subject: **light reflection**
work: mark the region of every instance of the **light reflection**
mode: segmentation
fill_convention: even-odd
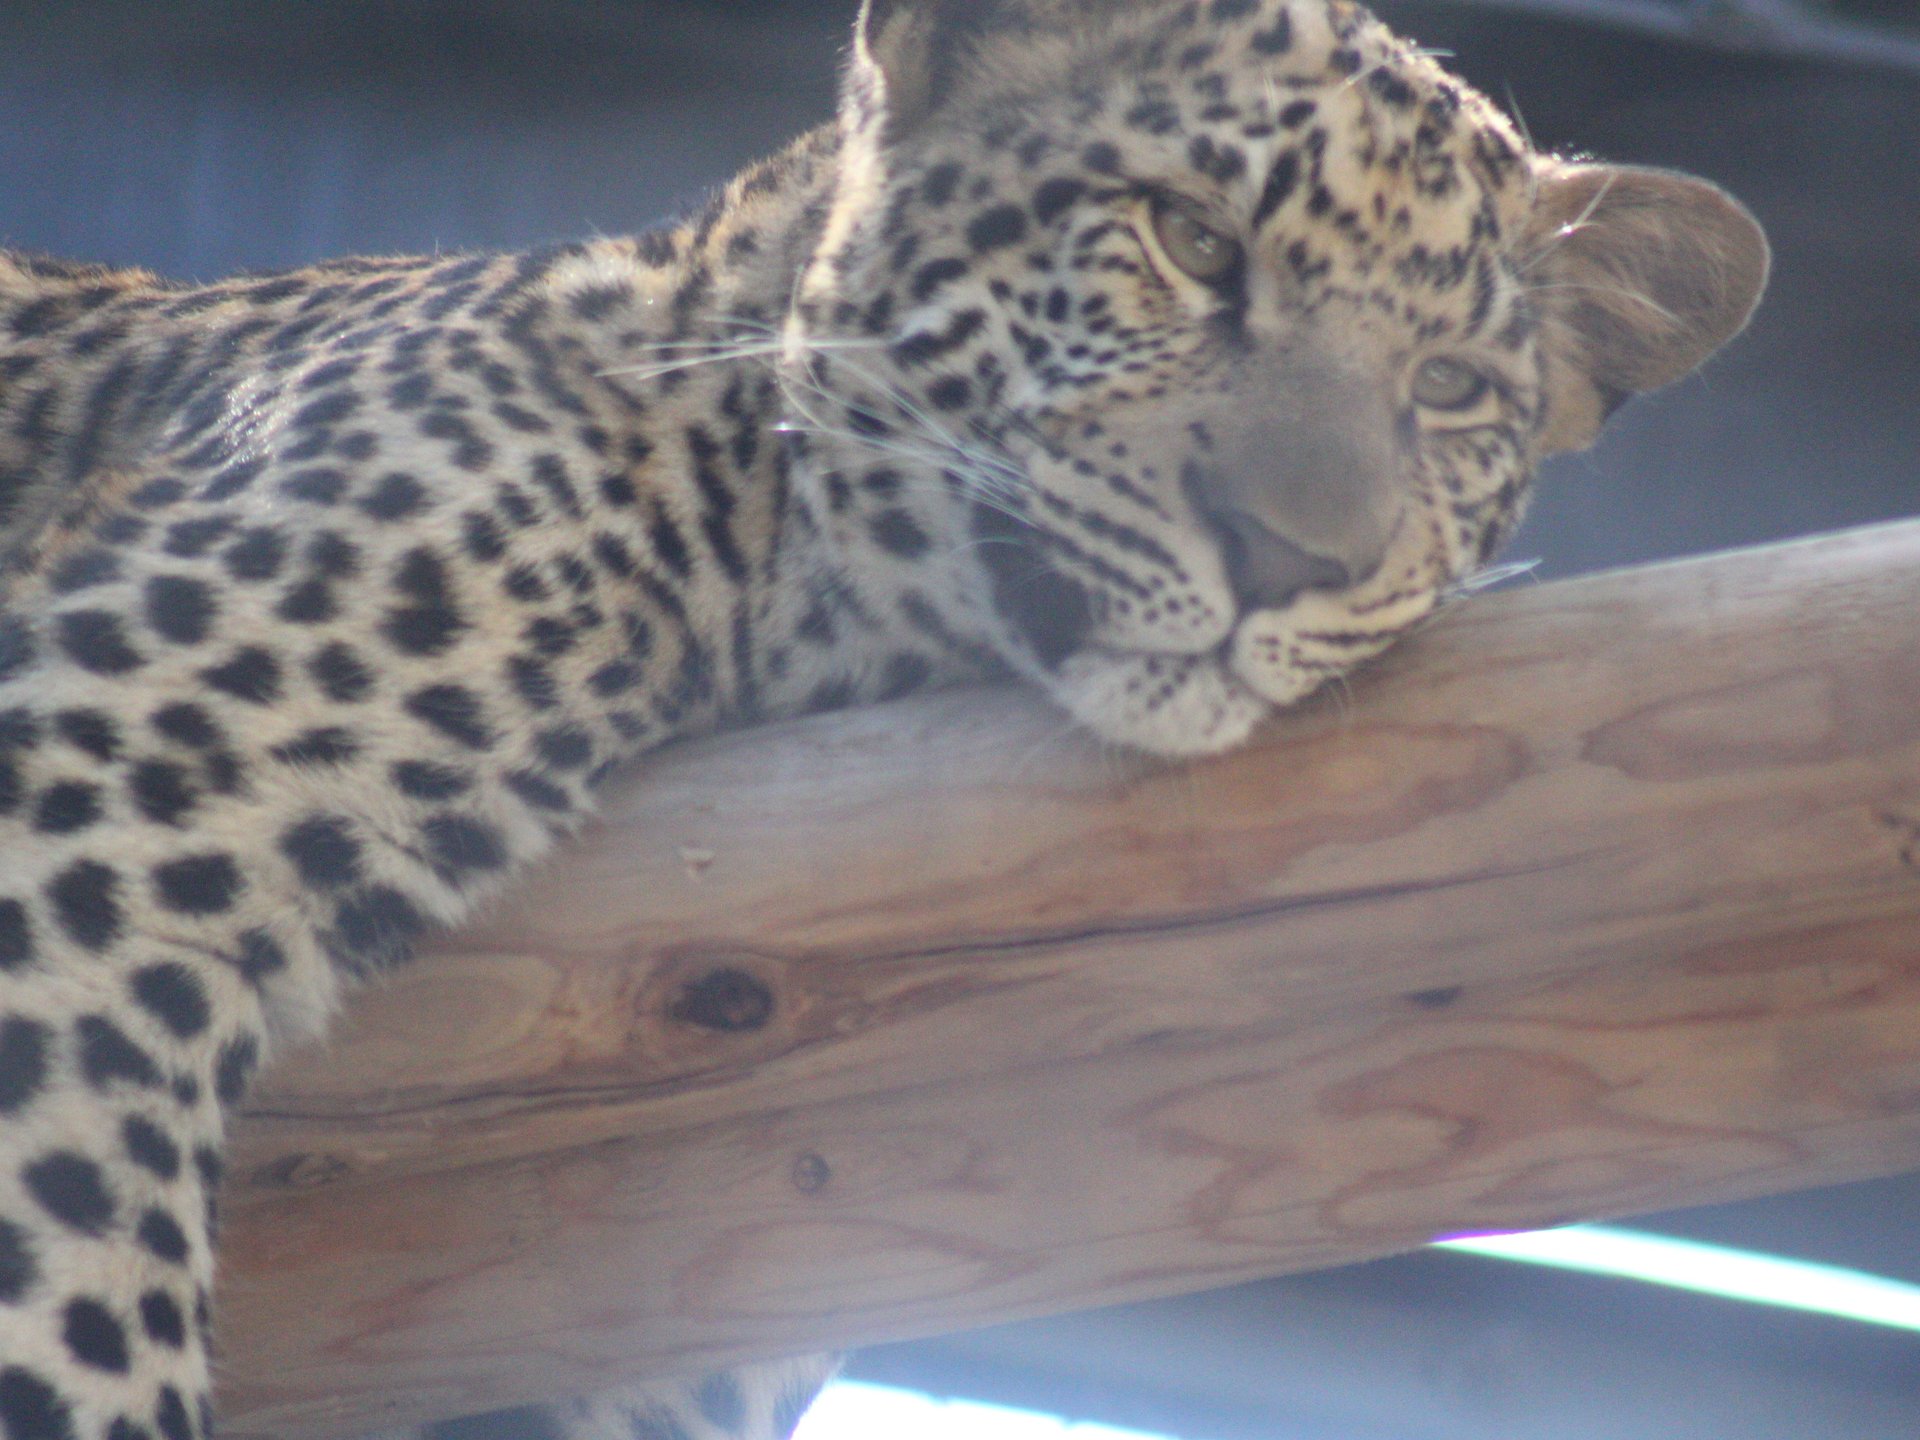
[[[1859,1271],[1608,1226],[1575,1226],[1520,1234],[1463,1237],[1436,1242],[1436,1248],[1488,1258],[1637,1281],[1710,1296],[1801,1311],[1920,1333],[1920,1286]],[[858,1382],[839,1382],[826,1389],[792,1440],[1093,1440],[1176,1440],[1172,1437],[1081,1422],[980,1402],[942,1399],[916,1392]]]
[[[804,1419],[792,1440],[1174,1440],[1170,1437],[1088,1423],[1078,1423],[1028,1411],[970,1401],[946,1400],[895,1388],[845,1381],[828,1386]]]
[[[1852,1321],[1920,1332],[1920,1286],[1850,1269],[1724,1247],[1628,1229],[1588,1225],[1501,1236],[1465,1237],[1438,1242],[1438,1248],[1491,1258],[1633,1280],[1723,1298],[1826,1315]]]

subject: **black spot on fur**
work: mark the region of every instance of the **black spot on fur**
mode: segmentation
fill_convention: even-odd
[[[214,689],[256,705],[269,705],[281,694],[281,673],[279,663],[269,651],[256,646],[242,648],[229,662],[201,671],[201,678]]]
[[[102,1016],[83,1016],[75,1024],[74,1031],[79,1047],[82,1075],[93,1088],[104,1091],[120,1081],[144,1089],[156,1089],[162,1084],[162,1076],[152,1057],[110,1020]]]
[[[488,750],[494,742],[493,732],[486,720],[481,702],[473,692],[457,685],[443,684],[423,688],[407,698],[405,706],[407,712],[466,747],[476,750]]]
[[[218,726],[206,710],[195,704],[184,702],[163,707],[150,717],[150,724],[158,734],[181,745],[196,749],[210,748],[221,743],[224,737]]]
[[[561,702],[560,686],[550,666],[544,660],[527,656],[515,656],[510,659],[507,666],[508,677],[515,691],[530,708],[537,711],[546,711],[558,708]]]
[[[190,1253],[190,1246],[186,1233],[172,1214],[157,1206],[152,1206],[144,1212],[136,1228],[136,1237],[141,1245],[158,1258],[171,1264],[184,1265]]]
[[[1254,52],[1263,56],[1272,56],[1287,52],[1293,44],[1292,19],[1289,13],[1282,11],[1269,29],[1256,33],[1251,43]]]
[[[340,703],[355,703],[365,698],[375,685],[373,673],[352,648],[341,642],[333,642],[322,648],[309,662],[309,671],[328,698]]]
[[[182,645],[196,644],[205,639],[215,614],[215,606],[211,590],[205,583],[191,578],[174,576],[155,576],[147,583],[145,596],[148,624],[164,639]]]
[[[83,1367],[115,1374],[126,1374],[130,1369],[130,1357],[125,1329],[104,1303],[84,1296],[68,1302],[63,1317],[63,1339],[72,1358]]]
[[[975,505],[973,527],[977,537],[987,542],[979,550],[990,576],[995,607],[1032,649],[1036,659],[1048,669],[1057,669],[1083,642],[1092,625],[1091,603],[1083,586],[1056,570],[1032,547],[1028,534],[1018,520],[989,505]]]
[[[1265,224],[1291,196],[1299,184],[1300,160],[1297,150],[1290,149],[1283,152],[1271,168],[1255,211],[1254,224],[1256,229]]]
[[[630,692],[640,684],[643,676],[639,667],[628,661],[613,661],[595,671],[589,680],[589,686],[598,697],[611,698]]]
[[[16,618],[0,619],[0,681],[10,679],[31,664],[37,652],[31,633],[25,623]]]
[[[186,1339],[185,1320],[176,1302],[163,1290],[150,1290],[141,1297],[139,1307],[143,1329],[151,1341],[168,1349],[179,1350],[184,1348]]]
[[[544,764],[559,770],[585,769],[593,760],[592,739],[583,731],[573,727],[561,727],[541,732],[536,738],[536,748]]]
[[[951,201],[964,174],[963,168],[958,162],[947,161],[930,169],[922,183],[921,198],[928,207],[936,209],[943,207]]]
[[[92,673],[104,675],[121,675],[139,668],[145,661],[129,642],[120,618],[106,610],[71,611],[60,615],[56,623],[56,641],[75,664]]]
[[[386,886],[369,886],[342,901],[335,912],[335,940],[347,963],[358,969],[385,969],[403,961],[410,953],[412,941],[425,929],[426,921],[405,894]]]
[[[259,1062],[259,1050],[257,1042],[251,1036],[242,1036],[223,1047],[216,1065],[215,1078],[215,1092],[223,1103],[233,1106],[241,1100]]]
[[[905,511],[891,508],[882,511],[869,522],[869,532],[876,544],[889,553],[904,560],[916,560],[925,555],[931,545],[931,540],[916,520]]]
[[[162,1389],[156,1412],[156,1423],[163,1440],[195,1440],[192,1421],[187,1408],[178,1390],[171,1385],[165,1385]]]
[[[338,603],[331,584],[323,577],[310,577],[289,588],[275,609],[276,616],[291,623],[305,625],[322,624],[334,618],[338,612]]]
[[[428,656],[444,653],[468,626],[453,603],[446,565],[433,551],[421,546],[411,551],[403,560],[394,578],[394,588],[413,603],[390,611],[382,627],[388,639],[401,653]]]
[[[541,776],[528,771],[516,771],[507,776],[506,783],[513,793],[532,807],[556,813],[564,813],[572,810],[572,798],[564,788]]]
[[[238,954],[229,958],[249,984],[259,985],[267,978],[286,969],[288,962],[284,950],[271,936],[258,928],[241,933]]]
[[[25,1232],[19,1226],[0,1218],[0,1304],[18,1304],[29,1292],[38,1279],[38,1267],[30,1250]]]
[[[96,952],[104,951],[119,937],[122,921],[117,897],[119,881],[114,869],[97,861],[83,860],[72,864],[48,882],[45,893],[57,923],[70,939],[85,949]]]
[[[114,1220],[115,1204],[98,1164],[72,1151],[55,1151],[24,1167],[20,1176],[27,1190],[50,1216],[72,1230],[91,1236],[103,1235]]]
[[[1050,225],[1080,200],[1086,189],[1084,182],[1069,177],[1059,177],[1043,183],[1034,194],[1033,203],[1034,216],[1042,226]]]
[[[173,762],[153,760],[141,762],[131,772],[128,782],[129,790],[137,807],[145,817],[157,823],[177,826],[197,802],[198,795],[186,768]]]
[[[1028,224],[1025,212],[1014,204],[1001,204],[980,214],[968,225],[967,236],[969,244],[976,253],[992,251],[1020,243],[1027,236]]]
[[[129,1156],[135,1163],[163,1180],[172,1180],[180,1173],[182,1158],[179,1148],[165,1132],[143,1116],[129,1115],[123,1120],[121,1130],[123,1143]]]
[[[48,577],[47,586],[55,595],[66,595],[112,582],[120,578],[121,570],[119,559],[110,551],[102,549],[89,549],[67,556],[56,564]]]
[[[163,547],[165,553],[176,558],[189,559],[197,558],[232,531],[234,523],[233,519],[224,515],[179,521],[168,528]]]
[[[925,687],[931,678],[931,667],[927,660],[919,655],[908,653],[892,657],[885,665],[875,699],[882,703],[902,698]]]
[[[422,833],[429,853],[441,869],[450,874],[495,871],[505,867],[510,857],[504,839],[494,827],[464,816],[443,815],[432,817],[422,826]]]
[[[97,786],[81,782],[65,782],[48,787],[35,805],[34,828],[41,833],[60,835],[76,833],[92,825],[102,814],[101,794]]]
[[[56,718],[56,727],[64,739],[93,758],[105,763],[114,760],[120,749],[120,733],[116,722],[101,710],[75,709],[61,712]]]
[[[968,265],[955,257],[928,262],[915,273],[911,286],[913,296],[916,301],[925,301],[944,285],[967,274]]]
[[[744,1427],[747,1416],[746,1400],[737,1377],[727,1372],[719,1372],[700,1381],[695,1392],[696,1402],[703,1417],[722,1432],[736,1433]]]
[[[462,544],[469,556],[480,563],[491,563],[499,560],[507,554],[507,546],[500,527],[492,517],[482,512],[468,512],[463,518]]]
[[[459,771],[443,765],[422,761],[403,761],[395,764],[390,772],[396,786],[405,794],[413,798],[432,801],[442,801],[460,796],[472,788],[472,779]]]
[[[19,969],[31,961],[34,955],[31,932],[25,907],[15,898],[0,899],[0,973]]]
[[[350,823],[342,817],[330,815],[314,815],[289,828],[281,837],[280,850],[293,864],[302,881],[311,888],[331,890],[357,883],[361,877],[362,848],[353,835]]]
[[[359,503],[359,508],[371,518],[385,522],[402,520],[417,514],[427,504],[427,491],[419,480],[406,472],[394,472],[382,477]]]
[[[130,988],[137,1003],[176,1037],[183,1040],[190,1039],[205,1031],[210,1021],[211,1009],[203,983],[193,971],[178,963],[164,962],[144,967],[132,974]]]
[[[50,1033],[44,1024],[18,1016],[11,1015],[0,1021],[0,1117],[18,1114],[41,1093],[48,1073]]]
[[[256,583],[272,580],[280,573],[287,557],[287,543],[277,531],[263,526],[248,531],[224,552],[222,559],[229,573],[237,580]]]
[[[20,1366],[9,1366],[0,1370],[0,1426],[9,1440],[73,1440],[74,1432],[70,1408],[44,1379]]]
[[[210,915],[230,910],[244,883],[232,855],[216,852],[181,859],[155,867],[153,877],[158,899],[163,906],[178,913],[190,915]]]
[[[293,740],[275,747],[269,752],[274,761],[284,764],[324,767],[346,764],[358,755],[361,746],[350,731],[340,727],[319,727],[304,732]]]

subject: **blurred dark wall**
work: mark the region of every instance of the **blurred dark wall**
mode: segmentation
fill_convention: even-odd
[[[198,278],[299,264],[339,252],[521,247],[554,239],[644,227],[697,200],[707,187],[831,113],[843,7],[796,7],[793,15],[761,4],[633,4],[596,0],[181,0],[168,3],[0,4],[0,241]]]

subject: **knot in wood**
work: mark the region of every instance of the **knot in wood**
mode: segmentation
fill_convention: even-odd
[[[796,1188],[803,1194],[816,1194],[826,1187],[832,1177],[832,1170],[824,1157],[815,1152],[808,1151],[797,1157],[792,1165],[792,1179]]]
[[[739,967],[721,967],[708,971],[687,983],[669,1006],[668,1015],[672,1021],[719,1033],[747,1033],[765,1028],[776,1011],[776,999],[768,984]]]
[[[350,1169],[348,1162],[334,1155],[299,1153],[287,1155],[259,1167],[253,1174],[254,1182],[259,1185],[283,1189],[304,1190],[315,1189],[334,1183],[346,1175]]]

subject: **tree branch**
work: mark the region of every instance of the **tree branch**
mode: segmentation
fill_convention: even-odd
[[[1526,1227],[1827,1184],[1920,1164],[1920,522],[1487,597],[1456,610],[1337,696],[1288,716],[1247,753],[1179,769],[1106,755],[1021,694],[973,692],[725,737],[664,755],[611,799],[605,823],[492,919],[364,998],[338,1044],[284,1067],[243,1127],[228,1204],[221,1346],[231,1432],[339,1436],[756,1355],[907,1336],[1229,1283],[1406,1249],[1453,1230]]]

